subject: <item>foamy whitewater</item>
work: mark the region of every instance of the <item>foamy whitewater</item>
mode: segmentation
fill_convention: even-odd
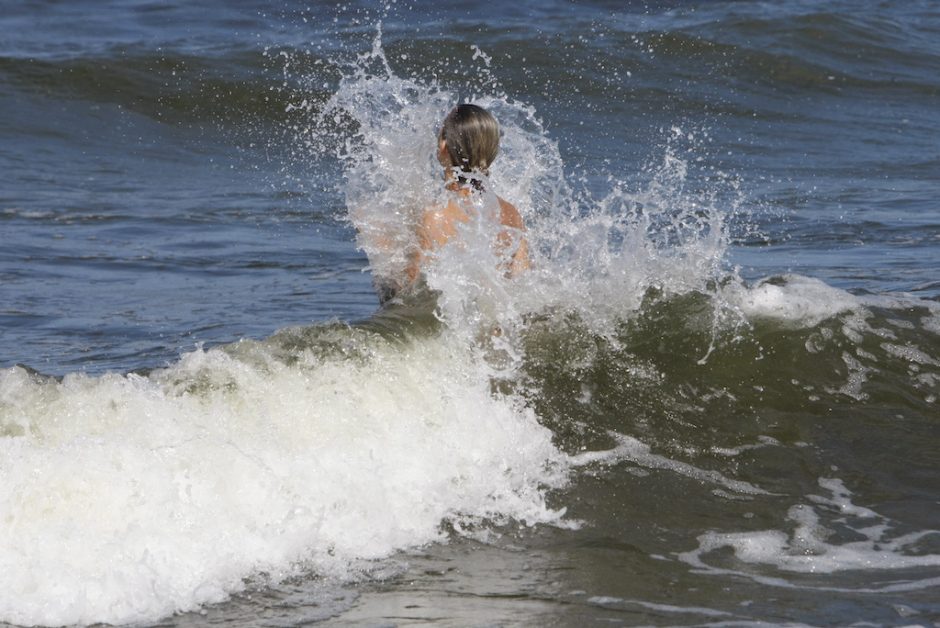
[[[333,92],[283,102],[297,154],[342,163],[345,211],[376,280],[400,283],[422,211],[447,197],[435,147],[440,122],[455,103],[469,100],[490,109],[502,124],[501,152],[458,242],[435,253],[426,271],[426,289],[404,294],[367,321],[318,323],[184,354],[165,367],[140,372],[50,377],[20,365],[0,370],[0,621],[25,626],[149,623],[294,579],[352,584],[386,579],[415,550],[456,542],[493,543],[510,529],[572,534],[601,525],[664,537],[644,544],[617,540],[610,528],[571,547],[610,546],[628,580],[638,555],[672,572],[637,574],[663,591],[690,572],[716,588],[744,582],[776,589],[873,595],[934,589],[940,584],[938,526],[907,523],[857,503],[839,466],[811,455],[842,437],[825,433],[845,405],[902,396],[905,410],[935,409],[940,381],[940,305],[914,296],[857,295],[795,272],[747,282],[727,260],[732,226],[749,209],[735,178],[716,169],[708,186],[690,185],[690,154],[707,141],[707,131],[679,123],[666,127],[644,170],[628,182],[611,175],[601,184],[570,172],[536,108],[501,91],[488,53],[474,45],[467,61],[477,77],[463,92],[426,77],[400,76],[390,66],[379,28],[369,52],[333,64],[342,75]],[[694,598],[695,586],[676,590],[677,605],[605,594],[603,578],[590,578],[592,588],[532,594],[610,611],[635,609],[708,621],[758,621],[738,610]],[[513,201],[526,221],[533,269],[515,280],[504,277],[495,248],[497,194]],[[697,521],[685,538],[667,537],[687,516],[656,520],[655,490],[675,490],[689,498],[689,507],[735,513],[734,529]],[[582,499],[572,486],[614,510],[629,497],[642,504],[603,523],[568,512]],[[804,422],[777,421],[796,401],[817,413]],[[785,474],[794,468],[815,478],[807,492]],[[869,586],[837,579],[845,574],[863,574]],[[296,60],[284,54],[285,74],[298,72]],[[884,383],[900,380],[901,394]]]
[[[393,551],[443,539],[440,525],[513,519],[526,524],[560,521],[561,513],[545,507],[544,490],[564,484],[567,464],[531,411],[491,394],[487,381],[476,376],[463,351],[439,337],[401,347],[336,324],[317,333],[339,344],[333,356],[298,350],[287,365],[269,347],[291,335],[287,330],[266,344],[248,343],[185,355],[176,366],[148,375],[67,376],[62,382],[44,381],[17,367],[4,372],[0,388],[4,408],[0,499],[3,509],[0,560],[1,618],[20,625],[143,622],[222,600],[257,579],[276,581],[305,571],[345,579],[369,570],[367,561],[388,557]]]

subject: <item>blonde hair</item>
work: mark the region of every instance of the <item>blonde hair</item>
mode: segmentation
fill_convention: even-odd
[[[461,173],[471,174],[477,172],[485,175],[489,175],[489,167],[496,158],[499,148],[499,125],[495,118],[484,108],[471,104],[459,104],[446,116],[439,134],[439,139],[445,142],[447,155],[450,163],[444,165],[458,170],[458,180],[462,185],[471,180],[474,186],[481,189],[482,185],[477,178],[461,176]]]

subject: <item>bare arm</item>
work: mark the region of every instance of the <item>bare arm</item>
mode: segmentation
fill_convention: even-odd
[[[527,240],[524,235],[525,227],[521,215],[515,206],[499,197],[501,212],[500,223],[508,229],[502,230],[498,236],[500,247],[507,248],[517,244],[508,263],[507,273],[510,277],[514,277],[529,269],[530,265]]]

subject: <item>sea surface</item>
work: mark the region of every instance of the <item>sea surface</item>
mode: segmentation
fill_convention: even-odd
[[[141,626],[571,626],[940,625],[940,4],[931,0],[656,1],[366,2],[75,0],[3,0],[0,11],[0,626],[136,625]],[[401,276],[422,210],[446,197],[435,137],[448,109],[465,100],[486,106],[501,122],[502,148],[459,243],[436,252],[420,285],[380,310],[373,283]],[[514,280],[502,275],[489,214],[496,193],[516,204],[525,220],[533,268]]]

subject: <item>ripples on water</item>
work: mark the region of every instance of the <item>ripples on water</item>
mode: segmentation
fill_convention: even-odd
[[[176,625],[293,625],[330,618],[351,625],[389,622],[702,624],[770,622],[899,624],[937,621],[940,560],[937,407],[940,391],[940,223],[935,192],[940,174],[940,13],[933,2],[519,3],[480,14],[455,3],[289,7],[78,2],[54,5],[20,2],[0,18],[0,434],[0,620],[32,624],[140,621]],[[355,233],[397,209],[396,199],[432,197],[437,174],[431,158],[436,121],[456,98],[477,98],[498,112],[506,133],[493,184],[525,212],[540,264],[524,281],[508,287],[454,252],[460,264],[431,273],[445,326],[419,301],[374,315],[375,299]],[[502,321],[502,336],[477,333],[488,315]]]

